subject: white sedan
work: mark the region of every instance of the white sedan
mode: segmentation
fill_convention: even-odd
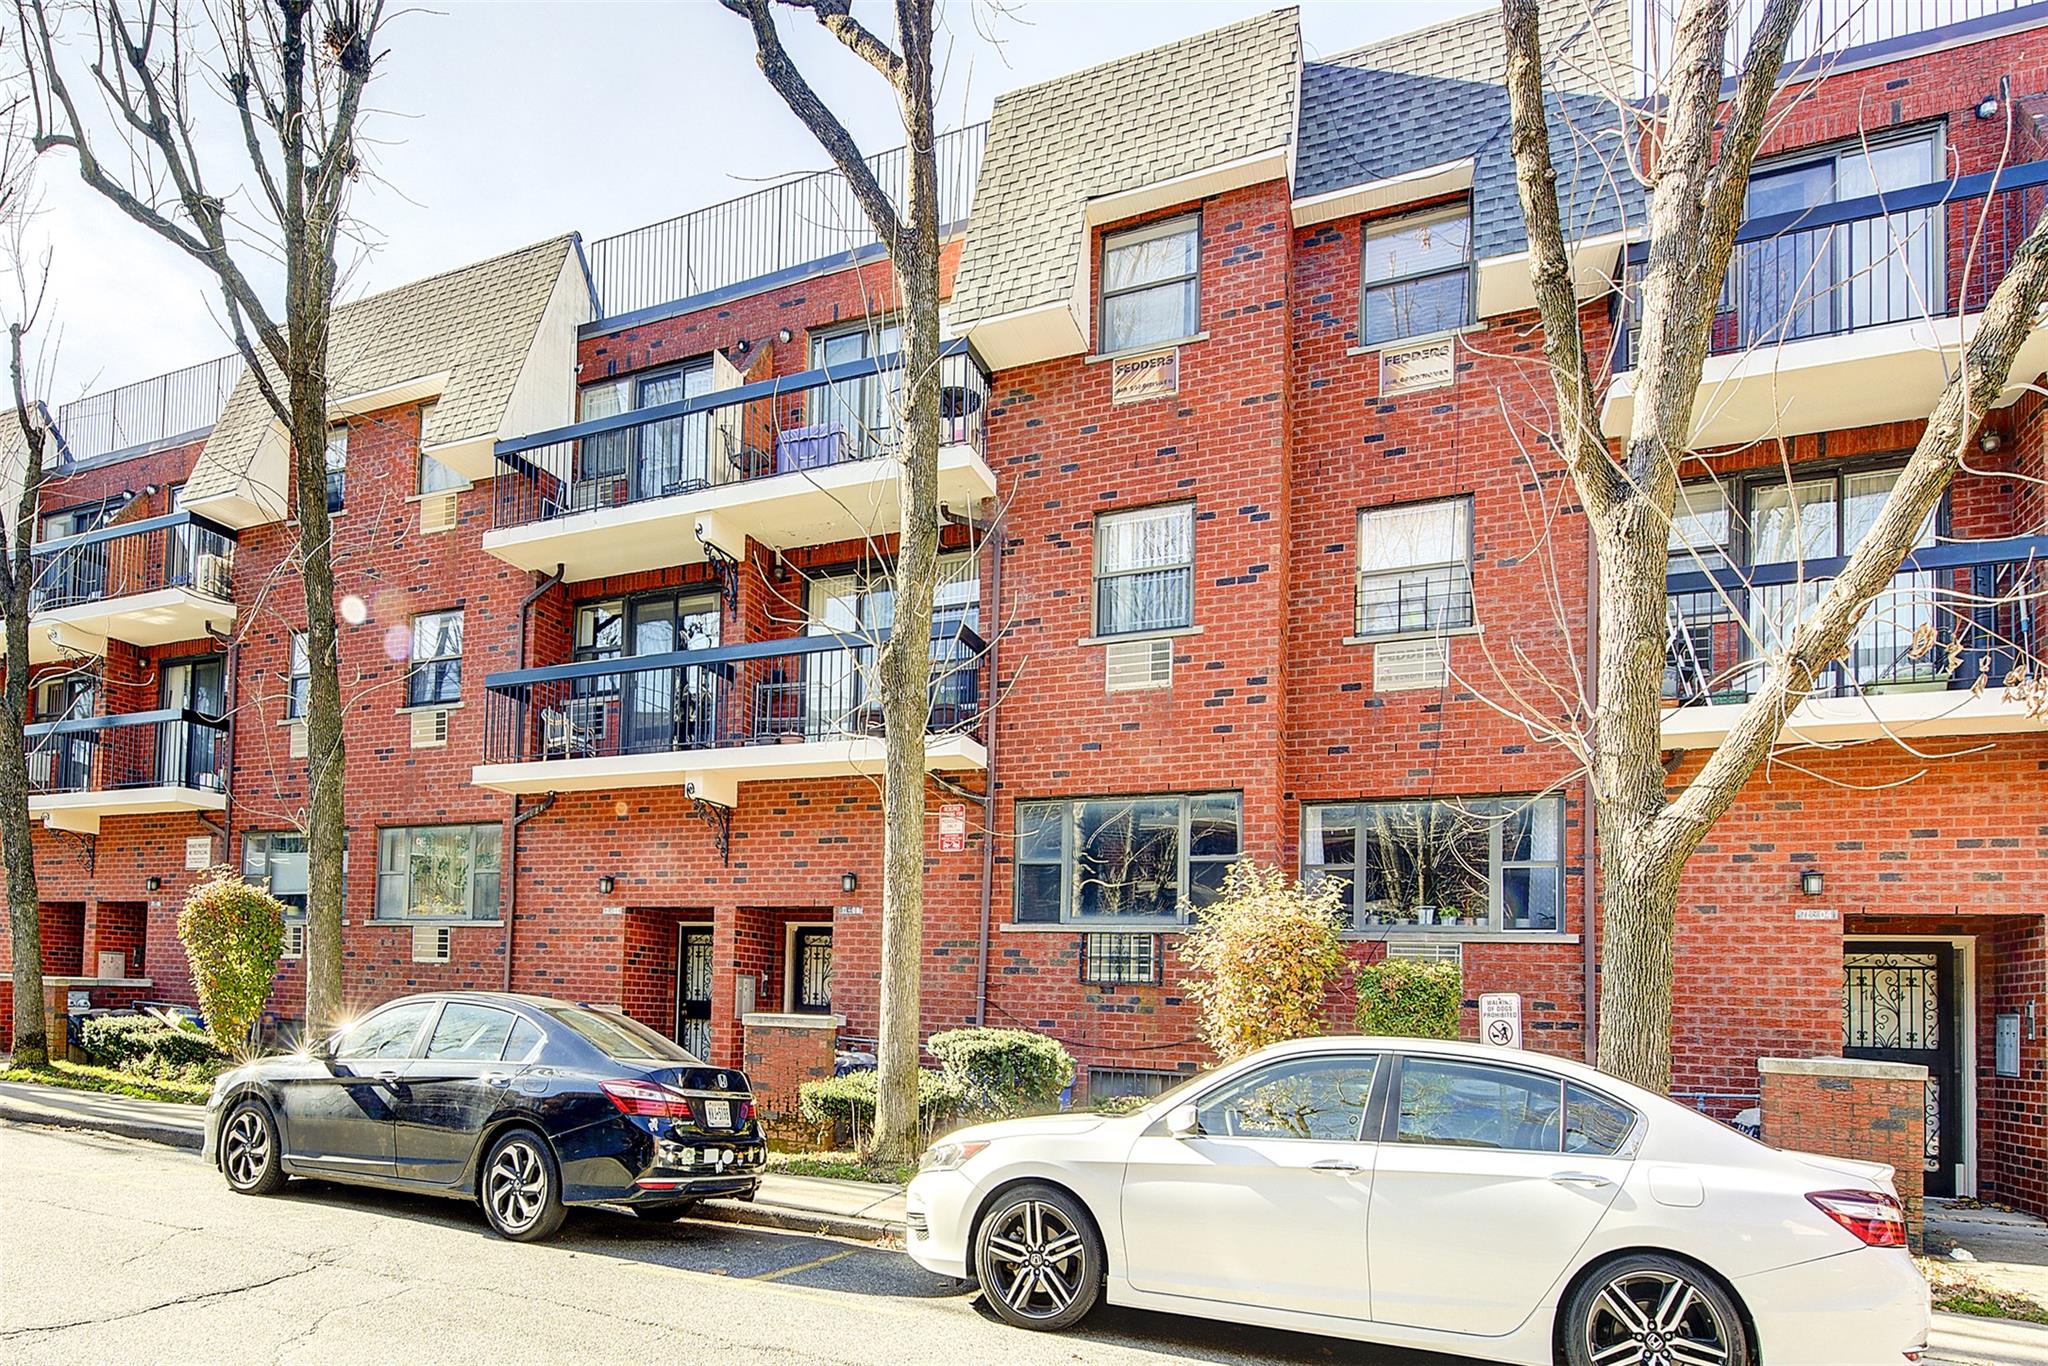
[[[926,1269],[978,1281],[992,1311],[1020,1328],[1065,1329],[1106,1297],[1111,1303],[1521,1363],[1579,1366],[1838,1366],[1918,1361],[1929,1327],[1929,1290],[1910,1260],[1890,1167],[1772,1150],[1713,1120],[1569,1060],[1456,1043],[1353,1036],[1304,1040],[1269,1048],[1185,1083],[1126,1117],[1063,1115],[977,1126],[952,1134],[930,1151],[908,1194],[909,1255]]]

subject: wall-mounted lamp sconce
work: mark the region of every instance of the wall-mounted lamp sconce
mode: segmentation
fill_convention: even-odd
[[[161,890],[162,886],[162,878],[158,876],[151,876],[146,878],[145,884],[146,890],[153,892]]]
[[[604,875],[599,878],[597,884],[600,894],[608,895],[613,892],[616,884],[614,876]]]
[[[842,874],[841,883],[842,891],[847,894],[852,894],[858,890],[858,875],[853,872],[846,872]]]
[[[777,336],[778,341],[784,344],[792,343],[794,334],[790,328],[783,328],[778,331]]]
[[[1981,120],[1989,120],[1995,118],[1999,112],[2000,102],[1996,96],[1988,96],[1979,101],[1974,110],[1975,116]]]
[[[1800,875],[1799,883],[1801,892],[1808,896],[1819,896],[1823,893],[1824,877],[1820,869],[1806,869]]]

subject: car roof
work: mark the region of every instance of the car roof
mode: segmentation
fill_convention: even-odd
[[[381,1004],[396,1004],[403,1001],[453,1001],[458,1000],[503,1005],[518,1005],[541,1010],[576,1008],[589,1009],[610,1009],[552,997],[523,993],[495,991],[456,989],[412,993]]]
[[[1356,1034],[1315,1036],[1269,1045],[1249,1057],[1280,1057],[1326,1051],[1334,1047],[1435,1055],[1479,1062],[1531,1065],[1640,1102],[1643,1098],[1666,1099],[1569,1057],[1543,1051],[1512,1049],[1458,1040]]]

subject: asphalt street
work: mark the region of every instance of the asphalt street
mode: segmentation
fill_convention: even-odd
[[[247,1361],[565,1362],[586,1361],[897,1363],[1373,1362],[1396,1366],[1461,1366],[1453,1359],[1127,1310],[1101,1310],[1077,1332],[1056,1337],[1014,1331],[994,1321],[959,1284],[924,1272],[895,1250],[712,1223],[647,1224],[615,1211],[575,1211],[556,1242],[531,1247],[497,1240],[471,1205],[299,1181],[269,1200],[235,1196],[197,1154],[90,1133],[0,1125],[0,1358],[12,1363]]]

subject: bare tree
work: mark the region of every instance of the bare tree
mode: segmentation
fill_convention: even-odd
[[[325,495],[329,334],[348,191],[361,173],[361,101],[376,62],[383,0],[211,0],[194,9],[173,0],[88,0],[89,52],[72,53],[46,0],[15,0],[27,44],[39,150],[68,150],[86,184],[132,219],[191,257],[212,275],[222,298],[225,323],[265,403],[290,436],[293,455],[298,564],[305,597],[309,656],[307,1013],[316,1033],[340,1020],[345,764],[330,521]],[[209,179],[201,157],[194,89],[220,91],[246,157],[245,183],[226,190]],[[261,282],[282,270],[282,312],[267,299]]]
[[[890,257],[901,306],[904,343],[902,421],[893,437],[894,458],[901,461],[894,625],[877,658],[885,732],[883,933],[878,1036],[879,1091],[873,1147],[888,1161],[908,1158],[917,1143],[917,1098],[924,878],[925,730],[930,702],[930,639],[939,552],[939,246],[933,56],[933,0],[895,0],[895,47],[851,15],[851,0],[721,0],[751,25],[760,67],[767,81],[831,156]],[[896,101],[906,142],[907,183],[900,202],[879,180],[840,118],[825,105],[783,46],[773,12],[777,4],[810,13],[826,31],[883,77]]]
[[[1615,1075],[1661,1090],[1670,1084],[1674,929],[1680,882],[1687,860],[1777,744],[1789,713],[1826,681],[1873,601],[1885,594],[2008,380],[2014,357],[2048,294],[2048,223],[2037,223],[2012,253],[1972,338],[1951,359],[1950,379],[1881,511],[1834,578],[1772,644],[1768,668],[1739,721],[1686,784],[1669,794],[1659,707],[1669,634],[1665,582],[1681,463],[1691,455],[1697,400],[1722,287],[1742,221],[1751,164],[1777,112],[1806,91],[1781,92],[1780,76],[1804,0],[1766,0],[1731,89],[1724,89],[1729,0],[1681,0],[1660,99],[1629,112],[1647,191],[1646,246],[1633,318],[1633,412],[1617,450],[1602,433],[1600,371],[1583,328],[1557,186],[1536,0],[1502,0],[1512,146],[1557,428],[1550,436],[1570,473],[1588,522],[1596,564],[1598,652],[1588,716],[1580,727],[1556,735],[1586,766],[1598,820],[1602,899],[1599,1064]]]

